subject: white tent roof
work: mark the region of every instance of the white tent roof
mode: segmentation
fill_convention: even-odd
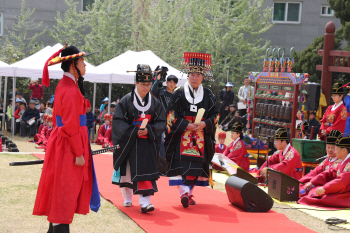
[[[52,47],[48,46],[34,54],[22,60],[12,64],[11,63],[11,67],[15,68],[15,76],[17,77],[40,78],[42,78],[43,69],[45,63],[49,57],[63,47],[61,44],[57,44]],[[86,74],[84,77],[86,81],[95,82],[102,82],[109,83],[110,75],[105,73],[99,72],[97,68],[85,61],[86,65]],[[63,72],[59,64],[49,67],[49,73],[50,79],[62,79]]]
[[[13,76],[14,69],[9,65],[7,63],[0,61],[0,76]]]
[[[170,70],[166,73],[169,75],[175,75],[179,80],[178,85],[182,85],[186,82],[187,78],[187,74],[185,74],[176,69],[161,59],[150,50],[138,52],[130,51],[130,50],[96,67],[107,73],[112,73],[112,83],[117,83],[134,84],[134,77],[135,73],[128,73],[125,71],[132,71],[136,70],[137,64],[148,64],[153,70],[158,66],[165,66]]]

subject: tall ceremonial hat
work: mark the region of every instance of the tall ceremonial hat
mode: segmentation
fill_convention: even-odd
[[[47,117],[47,121],[50,122],[52,122],[52,115],[48,115]]]
[[[105,114],[104,116],[104,120],[110,120],[110,116],[112,115],[109,114]]]
[[[201,53],[185,52],[181,63],[181,69],[182,69],[184,73],[188,73],[188,74],[192,73],[196,73],[201,74],[204,76],[204,80],[213,81],[214,81],[213,76],[211,61],[211,55],[209,54]]]
[[[226,139],[226,133],[224,132],[219,132],[218,134],[218,138],[221,139]]]
[[[49,78],[48,66],[49,66],[69,61],[78,59],[80,58],[89,56],[96,53],[91,53],[81,52],[77,47],[73,46],[69,46],[66,44],[63,48],[53,54],[46,62],[43,70],[42,83],[46,87],[50,85]]]
[[[43,116],[43,120],[46,121],[48,116],[48,114],[44,114]]]
[[[231,130],[233,132],[242,133],[243,128],[243,124],[239,122],[235,122],[232,127]]]
[[[343,95],[344,93],[344,91],[342,83],[335,83],[333,86],[332,90],[332,94],[336,94]]]
[[[286,128],[280,128],[276,130],[275,135],[275,140],[289,140],[288,133],[288,132]]]
[[[331,130],[331,132],[327,135],[326,140],[326,144],[335,145],[336,142],[339,137],[343,135],[342,134],[339,130]]]
[[[297,126],[296,130],[299,131],[301,131],[301,124],[303,123],[299,123]]]
[[[152,73],[151,67],[149,65],[145,64],[139,64],[138,63],[135,77],[135,81],[138,82],[153,82]]]
[[[341,134],[341,136],[339,136],[335,144],[337,146],[343,148],[350,148],[350,138],[349,136],[345,137],[344,138]]]

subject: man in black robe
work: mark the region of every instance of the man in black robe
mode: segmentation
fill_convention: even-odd
[[[168,170],[166,174],[169,178],[169,186],[178,186],[181,202],[184,208],[195,204],[192,193],[194,186],[208,186],[210,174],[209,166],[215,151],[215,132],[217,124],[216,119],[218,111],[216,105],[216,100],[214,94],[208,89],[203,87],[201,83],[204,77],[211,78],[211,73],[208,67],[210,56],[206,54],[186,53],[184,55],[187,64],[184,68],[188,73],[188,80],[185,85],[174,91],[172,98],[168,106],[167,115],[167,127],[165,141],[165,150],[166,158],[169,163]],[[202,108],[206,110],[199,123],[194,123],[198,112]]]
[[[122,98],[117,106],[113,116],[112,135],[113,145],[118,145],[117,149],[114,151],[113,158],[114,173],[112,178],[112,182],[120,186],[124,200],[123,206],[128,207],[132,206],[132,195],[135,194],[139,195],[139,203],[141,207],[141,212],[144,213],[154,210],[154,206],[150,203],[150,196],[157,192],[156,182],[159,178],[157,166],[157,156],[159,152],[160,138],[166,127],[166,119],[164,110],[160,102],[149,93],[152,85],[152,73],[151,68],[147,65],[137,65],[135,89]],[[140,127],[144,119],[148,119],[148,124],[143,130]]]
[[[314,127],[313,138],[314,139],[318,138],[317,137],[317,135],[320,129],[321,124],[320,123],[315,117],[316,116],[316,112],[314,111],[310,111],[309,114],[309,119],[308,136],[309,134],[311,138],[311,131],[312,127]]]
[[[232,82],[228,82],[225,86],[225,87],[221,92],[219,97],[221,105],[220,108],[220,113],[219,124],[226,118],[229,113],[229,105],[233,103],[234,98],[234,94],[231,89],[232,89],[233,85]]]

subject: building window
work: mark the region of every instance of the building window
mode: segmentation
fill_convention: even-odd
[[[81,0],[82,6],[82,11],[88,11],[92,6],[92,4],[96,1],[94,0]]]
[[[293,2],[274,2],[273,17],[273,22],[278,23],[300,23],[301,13],[301,3]]]
[[[4,23],[3,14],[4,13],[0,12],[0,36],[3,36],[3,31]]]
[[[321,16],[332,16],[334,15],[334,11],[328,6],[322,6],[321,9]]]

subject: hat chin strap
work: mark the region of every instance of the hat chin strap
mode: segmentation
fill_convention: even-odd
[[[83,96],[85,95],[84,89],[83,87],[83,83],[84,79],[81,75],[81,73],[79,69],[77,68],[76,63],[77,62],[73,61],[74,66],[77,73],[78,78],[76,77],[74,78],[78,79],[76,81],[80,91]]]

